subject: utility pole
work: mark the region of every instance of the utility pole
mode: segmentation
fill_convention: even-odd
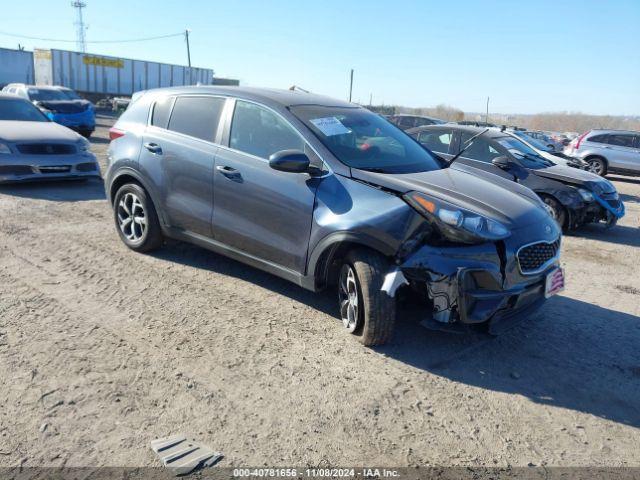
[[[488,124],[489,106],[489,97],[487,97],[486,110],[486,112],[485,123]]]
[[[369,106],[372,106],[372,93],[370,93],[370,97]]]
[[[189,84],[191,84],[193,80],[192,81],[191,61],[190,52],[189,35],[190,31],[189,29],[185,29],[185,36],[187,51],[188,62],[189,72]]]
[[[78,50],[84,53],[86,53],[85,25],[84,25],[82,9],[88,5],[84,1],[80,0],[75,0],[71,2],[71,6],[77,9],[77,19],[75,23],[76,27],[76,32],[77,38],[76,42]]]
[[[351,68],[350,75],[350,79],[349,98],[349,102],[353,101],[352,100],[353,79],[354,74],[354,70],[352,69]]]

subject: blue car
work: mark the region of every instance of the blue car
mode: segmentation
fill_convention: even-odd
[[[35,105],[51,120],[78,132],[88,139],[95,129],[95,111],[91,102],[80,98],[77,94],[68,88],[51,86],[37,86],[21,84],[9,84],[4,88],[3,92],[17,95],[30,101]]]

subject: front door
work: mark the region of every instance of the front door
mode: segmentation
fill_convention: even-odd
[[[610,133],[607,138],[607,144],[604,148],[608,150],[607,155],[610,167],[619,169],[640,171],[640,144],[634,143],[640,141],[640,137],[627,133]]]
[[[307,147],[302,137],[282,116],[263,106],[251,102],[236,100],[229,135],[228,148],[221,147],[217,156],[214,178],[215,200],[213,219],[213,229],[216,240],[247,254],[299,273],[304,273],[313,212],[317,181],[307,174],[282,172],[270,168],[268,158],[275,152],[292,149],[305,151]]]
[[[481,136],[476,138],[473,142],[462,154],[456,161],[488,172],[514,181],[516,176],[492,164],[492,159],[506,154],[500,152],[497,148],[491,145],[487,139]],[[458,134],[457,144],[460,148],[474,135],[466,132],[462,132]]]

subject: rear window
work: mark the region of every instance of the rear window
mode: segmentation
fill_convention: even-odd
[[[450,146],[452,139],[452,133],[440,130],[437,131],[433,130],[420,132],[418,139],[419,142],[431,150],[438,153],[449,153]]]
[[[588,138],[587,141],[597,143],[607,143],[607,135],[605,134],[600,134]]]
[[[178,97],[175,102],[168,125],[168,129],[176,132],[203,140],[214,142],[218,126],[219,121],[225,102],[225,98],[201,96],[203,97]]]
[[[634,141],[634,136],[629,134],[610,134],[608,137],[608,144],[610,145],[626,147],[633,147]]]
[[[151,124],[160,128],[166,128],[168,123],[172,105],[175,97],[170,96],[162,98],[155,102],[153,109]]]

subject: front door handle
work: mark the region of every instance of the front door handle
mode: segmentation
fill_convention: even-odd
[[[216,170],[228,178],[236,180],[241,178],[241,174],[238,170],[228,166],[216,166]]]
[[[149,151],[154,154],[162,154],[162,149],[158,144],[154,143],[145,143],[143,146]]]

